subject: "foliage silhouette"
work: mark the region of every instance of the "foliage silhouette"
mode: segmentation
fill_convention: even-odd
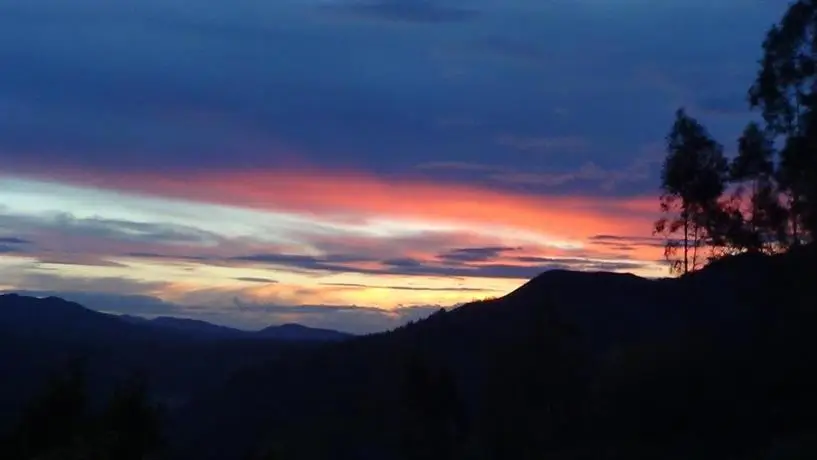
[[[763,43],[763,56],[760,62],[761,66],[755,81],[748,92],[751,107],[760,109],[767,126],[767,130],[783,143],[778,179],[788,202],[791,243],[796,245],[813,237],[817,227],[817,148],[817,121],[815,114],[817,99],[814,82],[817,77],[817,49],[813,45],[813,38],[817,29],[817,4],[809,0],[799,0],[790,4],[782,19],[769,30]]]
[[[161,449],[160,410],[150,402],[147,384],[144,379],[135,377],[120,384],[102,410],[93,410],[87,391],[87,377],[82,361],[74,361],[61,372],[54,375],[48,383],[42,395],[32,403],[18,425],[4,441],[0,450],[0,457],[22,460],[109,460],[148,460]]]
[[[679,109],[675,116],[675,121],[667,138],[667,155],[662,169],[661,178],[662,193],[660,204],[664,216],[655,223],[654,232],[667,237],[665,256],[671,263],[671,272],[686,274],[701,267],[704,255],[699,253],[711,237],[720,210],[718,199],[724,193],[728,164],[722,152],[722,146],[716,142],[698,121],[686,114],[685,109]],[[673,239],[677,232],[681,234],[680,241]]]

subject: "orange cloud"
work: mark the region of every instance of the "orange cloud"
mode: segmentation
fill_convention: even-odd
[[[597,234],[630,235],[648,235],[657,210],[654,197],[620,198],[611,197],[533,196],[464,185],[432,183],[411,179],[381,178],[357,172],[334,172],[301,169],[292,171],[240,171],[127,175],[73,170],[62,172],[49,178],[76,184],[164,197],[258,209],[333,216],[339,218],[372,218],[447,223],[478,227],[498,226],[533,232],[555,239],[583,240]]]

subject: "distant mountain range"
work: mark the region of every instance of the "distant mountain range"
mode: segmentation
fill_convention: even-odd
[[[78,334],[88,337],[119,337],[151,331],[173,332],[196,338],[244,339],[253,338],[300,341],[335,341],[350,338],[352,334],[332,330],[308,327],[296,324],[273,325],[258,331],[247,331],[214,324],[199,320],[163,316],[151,319],[129,315],[113,315],[90,310],[78,304],[55,297],[40,298],[3,293],[0,297],[0,330],[5,328],[25,334],[43,333],[72,336]]]
[[[121,319],[132,324],[143,325],[169,331],[173,331],[199,337],[222,338],[259,338],[279,340],[304,341],[336,341],[348,339],[354,335],[333,330],[307,327],[299,324],[288,324],[269,326],[258,331],[248,331],[214,324],[199,320],[163,316],[150,319],[128,315],[121,315]]]
[[[255,332],[244,331],[195,320],[165,317],[150,319],[101,313],[56,297],[40,298],[10,294],[0,295],[0,416],[0,429],[41,387],[48,375],[75,359],[86,360],[93,382],[101,391],[131,372],[143,372],[150,376],[157,398],[171,406],[179,404],[198,392],[217,387],[235,371],[275,359],[285,352],[322,346],[352,337],[344,333],[289,324],[269,327]]]

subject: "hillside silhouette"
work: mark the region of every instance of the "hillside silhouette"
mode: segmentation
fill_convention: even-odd
[[[182,408],[170,427],[177,440],[177,458],[217,459],[240,458],[243,449],[277,449],[282,458],[543,458],[699,458],[760,458],[794,442],[799,452],[816,453],[817,355],[812,333],[817,321],[817,252],[811,244],[784,255],[769,256],[750,254],[727,258],[679,279],[650,280],[628,275],[558,271],[544,273],[503,298],[461,306],[391,332],[356,339],[238,374],[225,386]],[[427,452],[411,455],[408,446],[423,447]],[[431,410],[414,413],[427,402]]]
[[[144,393],[145,402],[161,406],[162,447],[155,459],[206,459],[283,458],[287,459],[364,458],[498,459],[503,458],[807,458],[781,456],[790,451],[801,455],[817,453],[817,352],[812,335],[817,322],[817,246],[809,244],[778,255],[747,254],[728,257],[680,278],[652,280],[623,274],[547,271],[502,298],[467,304],[391,331],[335,342],[215,339],[92,312],[68,301],[3,296],[1,364],[4,368],[4,413],[18,413],[16,424],[5,421],[8,433],[32,407],[11,401],[38,400],[63,364],[82,358],[91,407],[104,407],[117,384],[137,372],[152,383]],[[82,436],[95,440],[96,430]]]
[[[110,315],[90,310],[78,304],[54,297],[38,298],[9,294],[0,296],[0,378],[0,431],[12,421],[28,400],[37,396],[52,373],[77,360],[84,361],[91,393],[103,397],[116,382],[138,372],[148,376],[152,383],[152,398],[173,408],[205,388],[216,387],[239,369],[262,362],[290,349],[313,346],[345,339],[352,336],[340,332],[287,325],[269,327],[261,331],[249,332],[192,320],[173,318],[147,319],[136,317]]]

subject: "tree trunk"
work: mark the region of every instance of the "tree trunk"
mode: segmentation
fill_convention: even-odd
[[[693,248],[691,268],[692,271],[695,271],[697,268],[698,258],[697,260],[699,241],[699,236],[700,224],[697,222],[695,222],[694,225],[692,241],[693,241]]]
[[[791,213],[792,235],[792,246],[799,246],[800,241],[798,224],[799,216],[800,209],[799,200],[793,192],[790,208]]]
[[[685,205],[684,210],[684,274],[689,273],[689,213]]]

